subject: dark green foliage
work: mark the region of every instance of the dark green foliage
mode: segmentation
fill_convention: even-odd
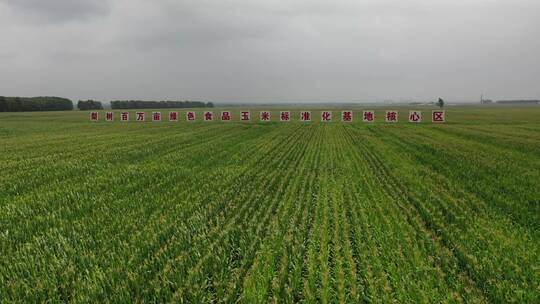
[[[444,100],[441,98],[439,98],[437,104],[441,109],[444,105]]]
[[[116,101],[111,101],[111,109],[148,109],[171,108],[203,108],[208,106],[204,102],[196,101],[149,101],[131,100],[127,100],[123,101],[120,100]]]
[[[56,111],[73,110],[73,105],[72,101],[66,98],[56,97],[0,97],[0,112],[13,112],[36,111]]]
[[[0,112],[6,112],[7,110],[7,101],[5,97],[4,96],[0,96]]]
[[[447,108],[448,122],[444,124],[375,121],[369,125],[358,119],[350,123],[299,122],[279,123],[242,122],[220,123],[122,123],[90,122],[86,111],[46,113],[0,113],[0,243],[0,303],[84,302],[141,303],[153,302],[182,303],[540,303],[540,187],[540,106],[455,106]],[[279,116],[279,109],[271,110],[273,121]],[[382,118],[387,108],[378,108],[377,116]],[[429,114],[432,105],[419,108]],[[299,118],[298,111],[292,110],[291,116]]]
[[[540,104],[540,100],[501,100],[497,101],[497,103],[502,104]]]
[[[88,100],[87,101],[79,100],[77,104],[77,108],[80,110],[96,110],[103,109],[102,103],[100,101]]]

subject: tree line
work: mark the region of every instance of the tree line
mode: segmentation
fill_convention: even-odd
[[[209,102],[206,103],[201,101],[151,101],[129,100],[121,101],[123,100],[118,100],[116,101],[111,101],[111,109],[147,109],[170,108],[209,108],[214,107],[213,103]]]
[[[497,103],[500,104],[540,104],[540,100],[498,100]]]
[[[77,108],[80,110],[98,110],[103,109],[102,103],[99,101],[90,100],[82,101],[84,100],[79,100],[77,104]]]
[[[41,97],[10,97],[0,96],[0,112],[12,112],[35,111],[56,111],[73,110],[74,106],[70,99],[59,97],[39,96]],[[213,102],[191,101],[151,101],[129,100],[119,100],[115,101],[111,101],[111,109],[147,109],[170,108],[209,108],[214,107]],[[98,110],[103,109],[102,102],[91,100],[79,100],[76,107],[80,110]]]
[[[71,100],[66,98],[58,97],[41,96],[39,97],[8,97],[0,96],[0,112],[12,112],[35,111],[54,111],[73,110],[73,104]]]

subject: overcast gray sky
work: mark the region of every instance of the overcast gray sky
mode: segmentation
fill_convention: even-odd
[[[17,96],[57,95],[76,99],[186,99],[222,102],[358,102],[392,99],[432,100],[439,96],[452,100],[477,100],[483,91],[489,99],[540,98],[540,0],[530,0],[265,0],[0,0],[0,95]]]

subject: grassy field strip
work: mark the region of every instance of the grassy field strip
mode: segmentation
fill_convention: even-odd
[[[87,215],[91,215],[92,213],[93,212],[89,212],[88,214],[87,212]],[[134,187],[137,188],[141,188],[139,187]]]
[[[98,144],[98,147],[93,149],[81,148],[74,151],[63,151],[61,155],[46,150],[39,153],[45,157],[40,159],[39,164],[33,162],[22,161],[22,163],[18,161],[12,167],[13,174],[9,169],[4,169],[6,182],[0,187],[5,186],[5,190],[0,188],[5,195],[17,195],[25,192],[37,185],[46,185],[52,181],[56,181],[71,180],[77,177],[85,178],[80,176],[80,172],[88,172],[85,170],[109,170],[112,164],[116,164],[121,159],[126,159],[133,160],[129,157],[125,157],[127,152],[132,151],[142,150],[142,153],[150,154],[144,147],[152,146],[159,147],[163,143],[175,143],[174,137],[165,139],[158,137],[149,139],[147,135],[143,137],[129,138],[124,142],[112,141],[105,144],[107,148],[103,153],[104,147]],[[179,149],[186,148],[186,144],[202,144],[204,141],[217,139],[223,141],[230,135],[226,133],[220,133],[212,134],[210,129],[209,136],[202,132],[196,133],[203,138],[200,142],[196,137],[186,137],[185,141],[178,144],[183,144]],[[27,183],[28,179],[36,176],[47,177],[40,179],[41,183],[35,181],[32,183]],[[48,163],[48,167],[43,165]],[[69,158],[65,157],[69,154]],[[19,181],[19,183],[12,182]]]
[[[259,301],[265,301],[271,286],[273,294],[284,294],[279,281],[286,280],[289,256],[287,251],[281,252],[290,239],[295,228],[302,223],[302,219],[306,212],[306,192],[313,183],[314,177],[310,169],[311,162],[316,155],[319,134],[312,132],[309,137],[309,141],[304,146],[303,158],[292,167],[287,169],[291,172],[291,184],[279,201],[286,206],[280,214],[276,214],[269,223],[268,236],[259,240],[259,250],[251,250],[250,263],[243,263],[235,278],[241,284],[235,284],[236,293],[232,292],[227,294],[225,301],[231,301],[236,297],[248,302]],[[278,166],[278,171],[287,170],[282,166]],[[260,278],[260,281],[254,281],[253,278]],[[313,131],[313,127],[308,128]],[[281,257],[277,256],[282,253]]]
[[[430,137],[431,132],[426,130],[421,139],[403,141],[393,130],[388,130],[389,140],[402,147],[403,151],[407,151],[416,157],[417,161],[427,165],[431,165],[433,169],[458,182],[470,192],[474,193],[480,198],[490,203],[491,208],[498,208],[501,213],[510,216],[519,223],[534,230],[538,223],[537,219],[540,215],[533,211],[540,207],[535,201],[538,197],[538,188],[534,182],[538,171],[531,170],[531,165],[522,164],[518,161],[510,161],[504,155],[500,155],[496,164],[490,163],[487,159],[498,159],[493,156],[480,157],[479,154],[484,152],[477,152],[464,153],[460,147],[460,143],[448,144],[440,143],[437,139],[437,134]],[[400,132],[408,134],[412,139],[420,138],[416,133],[404,130]],[[375,136],[383,136],[382,130],[371,129]],[[522,172],[517,175],[508,175],[504,173],[510,170]],[[423,153],[418,151],[429,151],[432,153]],[[474,157],[467,154],[475,153]],[[531,191],[521,191],[525,188]],[[440,147],[438,150],[432,147]]]
[[[402,270],[407,269],[403,266],[409,262],[403,256],[403,247],[408,244],[401,244],[406,238],[402,240],[396,239],[381,238],[381,235],[374,234],[374,238],[375,246],[380,249],[377,254],[379,261],[381,275],[387,278],[385,284],[379,284],[380,292],[384,292],[388,294],[387,300],[394,299],[400,301],[404,300],[398,291],[413,287],[410,281],[408,286],[402,286],[402,282],[394,280],[394,277],[406,277],[408,274],[399,274]],[[387,231],[387,235],[390,237],[402,232],[399,223],[396,223],[390,215],[389,210],[384,210],[384,204],[376,190],[369,186],[365,179],[369,177],[369,171],[364,168],[359,168],[358,165],[353,164],[357,172],[364,172],[361,186],[365,189],[368,199],[363,199],[360,206],[363,210],[362,211],[371,221],[375,231]],[[397,268],[392,264],[387,261],[392,258],[397,260],[396,264],[400,263],[403,267]],[[353,184],[350,189],[354,189],[359,186]],[[343,142],[342,145],[350,145],[350,142]],[[381,217],[380,214],[386,214],[386,217]],[[354,204],[360,204],[360,202],[351,202]],[[373,201],[374,205],[370,206]],[[409,293],[409,296],[413,294]]]
[[[91,214],[90,212],[89,216]]]
[[[452,248],[458,259],[461,267],[465,269],[481,288],[491,301],[499,301],[503,299],[516,298],[526,301],[534,300],[538,295],[534,290],[538,285],[538,268],[534,268],[538,261],[538,254],[531,254],[530,250],[515,248],[511,238],[503,238],[504,229],[490,233],[488,239],[477,224],[479,219],[466,214],[456,214],[457,210],[450,210],[448,204],[454,202],[450,200],[443,201],[440,197],[432,195],[428,201],[418,197],[421,193],[431,193],[428,189],[417,191],[414,194],[407,190],[407,186],[412,189],[419,189],[413,187],[435,188],[431,185],[417,183],[413,186],[403,184],[410,181],[404,176],[400,176],[400,182],[396,181],[395,177],[392,178],[394,186],[407,196],[431,228],[440,236],[446,246]],[[383,163],[390,163],[399,166],[392,171],[411,172],[412,167],[418,166],[416,161],[408,170],[398,169],[406,164],[402,152],[390,152],[387,146],[385,150],[385,162],[381,162],[382,168],[389,172]],[[463,222],[449,222],[450,219],[458,219],[462,221],[466,221],[467,229],[465,233],[456,230],[463,225]],[[492,277],[500,278],[496,286],[488,279]],[[528,265],[530,260],[532,268],[523,269],[523,264]],[[484,231],[492,230],[492,226],[487,226]],[[483,261],[482,266],[477,266],[478,261]],[[371,137],[374,142],[380,140]],[[523,247],[528,245],[520,243]],[[488,218],[487,222],[493,223]],[[381,155],[381,149],[377,155]],[[497,257],[497,262],[493,259]]]
[[[350,241],[342,239],[342,234],[347,234],[344,230],[344,226],[348,226],[347,223],[342,223],[337,220],[340,216],[340,209],[342,217],[346,214],[342,207],[343,201],[342,189],[338,185],[340,173],[340,162],[342,155],[339,144],[336,140],[336,135],[330,126],[324,126],[321,133],[326,134],[322,143],[321,153],[325,156],[317,167],[320,174],[318,178],[317,205],[316,213],[308,244],[305,269],[306,275],[304,286],[304,295],[307,302],[317,301],[322,302],[344,302],[353,300],[357,301],[360,297],[357,289],[356,268]],[[352,275],[353,281],[345,279],[346,274]]]
[[[303,210],[301,227],[291,227],[293,230],[293,243],[289,253],[286,258],[281,259],[279,269],[279,279],[286,275],[288,278],[285,286],[277,286],[274,279],[272,283],[272,298],[271,300],[275,302],[284,289],[286,296],[285,300],[289,302],[297,302],[304,298],[303,289],[303,285],[304,275],[307,271],[307,251],[310,241],[309,237],[314,225],[315,211],[318,205],[318,193],[319,185],[318,181],[320,170],[318,170],[322,155],[317,147],[323,142],[323,137],[319,135],[314,139],[313,154],[311,160],[304,163],[305,169],[308,173],[309,179],[307,182],[306,189],[302,189],[299,198],[305,204]],[[286,259],[290,261],[287,270],[284,265]]]
[[[51,182],[39,188],[24,195],[17,197],[7,204],[3,204],[0,208],[2,217],[1,223],[9,224],[9,222],[16,221],[20,222],[22,216],[25,220],[34,221],[33,215],[39,214],[45,224],[51,224],[46,216],[47,212],[55,212],[54,216],[59,217],[57,212],[65,209],[56,207],[59,198],[63,193],[58,193],[54,190],[60,188],[71,195],[67,197],[86,195],[87,199],[95,201],[87,207],[95,208],[96,200],[100,197],[96,194],[108,195],[102,191],[95,193],[88,191],[89,185],[99,185],[101,189],[108,186],[115,186],[125,180],[130,176],[138,176],[142,174],[138,166],[131,165],[118,171],[109,171],[105,168],[101,168],[92,175],[88,176],[84,175],[75,180],[55,182]],[[141,186],[147,183],[147,181],[143,179],[137,183],[126,185],[124,195],[134,195],[143,189]],[[43,230],[43,227],[37,226],[36,231]],[[34,178],[41,179],[43,176],[35,176]],[[20,238],[17,242],[24,242]],[[28,235],[28,229],[24,233]],[[142,172],[148,171],[144,168]],[[184,151],[189,152],[189,148]],[[102,177],[107,175],[107,179]],[[77,199],[81,199],[84,197],[78,197]],[[73,206],[72,203],[67,206]],[[239,136],[243,136],[240,132]],[[71,211],[69,209],[64,211]],[[35,207],[42,206],[39,208]]]
[[[297,160],[292,166],[287,166],[287,169],[277,171],[287,170],[287,174],[291,182],[287,185],[281,185],[282,188],[285,187],[284,191],[279,191],[280,196],[275,196],[272,203],[281,205],[277,212],[272,215],[265,224],[265,235],[258,234],[257,239],[249,248],[248,253],[248,257],[242,261],[240,266],[235,273],[233,287],[227,293],[225,300],[230,300],[239,297],[243,288],[252,291],[258,292],[260,297],[264,297],[264,290],[268,288],[268,279],[260,281],[258,286],[252,286],[244,281],[244,277],[262,275],[252,269],[263,266],[271,266],[268,262],[276,259],[271,256],[267,257],[262,261],[260,260],[262,253],[266,253],[268,249],[269,241],[275,238],[277,234],[286,232],[277,228],[286,227],[286,223],[296,220],[298,215],[293,202],[289,198],[297,191],[301,191],[300,184],[304,185],[305,180],[300,178],[299,171],[300,173],[312,150],[307,148],[312,146],[309,144],[298,146],[303,146],[302,158]],[[257,298],[248,296],[251,301]],[[279,165],[276,167],[283,167],[283,165]],[[311,138],[313,134],[306,138]],[[263,299],[259,297],[259,302]],[[312,131],[314,128],[308,128]],[[259,291],[254,289],[258,287]]]
[[[536,155],[540,155],[540,137],[538,136],[525,139],[510,135],[506,136],[500,134],[499,130],[479,130],[476,128],[466,128],[462,126],[453,126],[451,125],[444,128],[430,128],[429,130],[437,131],[440,139],[440,133],[445,133],[445,138],[449,137],[469,143],[485,146],[487,148],[480,151],[488,151],[492,153],[510,154],[513,158],[518,159],[522,162],[530,162],[538,166],[540,165],[540,158],[529,158],[523,156]],[[476,146],[462,145],[471,150],[476,150]],[[531,135],[537,132],[530,132]]]
[[[0,302],[43,302],[312,303],[540,303],[540,157],[539,108],[482,108],[448,107],[446,124],[409,124],[400,108],[400,123],[320,123],[317,110],[312,123],[258,123],[256,110],[252,122],[176,123],[90,123],[87,113],[0,113]],[[379,119],[384,117],[384,108],[376,108]]]
[[[427,243],[424,247],[436,250],[427,252],[429,253],[420,260],[425,261],[431,261],[433,267],[436,267],[433,273],[430,266],[419,267],[420,262],[416,263],[415,274],[419,269],[421,275],[428,271],[435,275],[441,274],[450,288],[455,291],[446,295],[448,296],[457,297],[457,301],[464,296],[467,301],[482,299],[475,285],[470,279],[467,272],[464,272],[457,267],[459,261],[453,257],[451,249],[444,247],[444,243],[435,243],[441,240],[431,231],[429,226],[423,220],[418,218],[417,214],[413,214],[410,210],[409,206],[404,206],[402,202],[406,202],[409,198],[403,196],[399,191],[395,191],[396,185],[381,173],[381,164],[375,156],[371,155],[369,150],[364,150],[363,154],[369,158],[370,171],[377,172],[376,179],[379,184],[379,190],[382,187],[388,198],[382,201],[389,201],[393,204],[397,204],[397,207],[401,209],[401,213],[407,215],[406,221],[419,232],[416,236],[416,240],[421,240]],[[430,298],[437,297],[433,290],[429,296]],[[420,282],[424,279],[420,278],[418,279]],[[445,289],[443,285],[442,289]],[[431,254],[436,253],[436,255]]]
[[[68,132],[59,125],[54,125],[54,132],[35,132],[5,139],[4,152],[9,153],[9,158],[18,159],[24,159],[28,157],[34,157],[40,154],[35,152],[44,149],[50,150],[56,152],[69,151],[80,148],[79,143],[89,148],[96,145],[102,146],[102,143],[107,142],[111,139],[128,139],[131,137],[137,137],[141,135],[148,135],[148,130],[149,126],[136,126],[131,127],[124,124],[116,126],[110,125],[82,124],[70,128]],[[85,136],[73,136],[72,133],[84,135]],[[78,144],[73,146],[71,144]]]
[[[95,157],[96,152],[98,154],[104,153],[111,154],[115,152],[117,147],[124,148],[131,145],[135,145],[148,144],[143,141],[148,141],[151,143],[167,142],[160,136],[149,134],[149,128],[161,129],[154,126],[140,126],[136,129],[122,128],[115,132],[105,129],[100,133],[96,133],[92,125],[84,127],[78,126],[59,139],[53,140],[54,137],[45,134],[31,135],[28,145],[21,145],[19,140],[16,145],[6,144],[6,152],[0,156],[3,160],[1,168],[5,170],[17,165],[22,162],[28,166],[24,169],[31,169],[35,165],[43,164],[46,161],[55,161],[63,159],[62,155],[71,155],[77,152],[85,152],[83,157]],[[199,128],[193,128],[189,130],[175,129],[165,131],[174,131],[166,136],[183,136],[187,137],[191,140],[197,140],[197,135],[201,137],[211,136],[221,129],[216,126],[207,125]],[[16,147],[22,148],[19,150],[12,150]],[[81,136],[73,136],[74,133]],[[195,136],[195,138],[189,138],[191,136]],[[129,151],[127,148],[123,151]],[[16,169],[22,169],[17,166]]]
[[[201,252],[200,257],[188,271],[188,280],[185,282],[176,282],[181,284],[172,298],[178,297],[178,299],[187,296],[190,301],[196,301],[200,290],[197,286],[205,288],[199,285],[201,279],[205,277],[204,273],[210,270],[223,269],[223,276],[230,276],[230,256],[226,256],[231,253],[226,248],[236,249],[239,241],[244,241],[248,248],[251,247],[250,242],[258,242],[257,231],[265,232],[268,227],[267,223],[271,219],[273,214],[279,213],[283,205],[278,203],[286,187],[286,185],[283,174],[267,173],[262,170],[261,180],[253,179],[253,190],[247,191],[245,197],[235,198],[239,203],[244,202],[244,206],[249,207],[250,212],[257,212],[253,214],[248,213],[244,218],[236,220],[230,221],[224,229],[223,226],[219,235],[215,237],[215,240],[206,251],[206,253]],[[294,166],[295,162],[304,154],[302,152],[294,149],[285,149],[285,157],[282,159],[275,159],[276,163],[287,161],[294,161],[290,164]],[[262,188],[276,189],[278,197],[270,202],[271,196],[257,191],[261,185],[262,181]],[[237,237],[239,231],[250,231],[252,228],[254,233],[250,234],[250,238],[241,240]],[[239,254],[248,257],[249,252]],[[222,262],[221,268],[214,264]],[[274,182],[265,186],[270,181]],[[225,283],[227,279],[222,277]],[[277,178],[272,178],[272,175]]]
[[[173,212],[165,213],[166,218],[160,218],[155,229],[160,231],[160,246],[153,246],[155,249],[151,251],[144,257],[132,259],[130,269],[135,269],[133,279],[129,284],[131,290],[132,296],[139,296],[147,292],[146,290],[137,289],[138,284],[149,280],[149,275],[152,275],[151,269],[156,269],[162,266],[157,258],[162,256],[172,248],[173,242],[179,242],[183,236],[189,238],[182,241],[182,248],[188,248],[191,241],[189,235],[185,235],[186,231],[190,230],[190,234],[193,233],[198,234],[207,229],[200,225],[207,225],[212,222],[212,217],[221,218],[226,218],[223,214],[224,210],[229,210],[226,206],[227,201],[223,201],[220,197],[223,197],[223,193],[219,193],[221,189],[228,189],[227,196],[232,196],[238,191],[232,184],[222,187],[217,183],[213,183],[214,189],[204,195],[197,196],[203,201],[197,204],[197,206],[204,206],[204,209],[196,210],[191,214],[185,211],[190,209],[188,204],[187,206],[177,205]],[[241,175],[233,178],[232,180],[237,182],[243,178],[248,179],[247,171],[243,171]],[[174,220],[178,218],[185,218],[181,224]],[[214,201],[220,204],[218,208],[212,207]],[[152,230],[145,230],[149,236],[152,236]],[[192,206],[194,204],[193,197],[189,201]],[[267,141],[259,145],[264,146],[268,143]],[[137,244],[137,239],[132,242]],[[166,200],[165,205],[170,204]],[[160,288],[159,285],[152,288]],[[272,154],[269,151],[266,155]],[[182,235],[177,233],[182,231]]]
[[[512,239],[527,243],[534,242],[535,233],[525,227],[519,225],[512,221],[511,217],[506,213],[496,212],[499,210],[494,208],[471,192],[462,187],[458,180],[452,180],[439,173],[441,167],[434,167],[423,161],[425,167],[417,167],[414,171],[414,176],[421,176],[425,179],[432,181],[438,185],[442,196],[450,198],[451,202],[455,201],[460,202],[453,207],[466,213],[468,217],[476,217],[481,216],[491,222],[499,223],[500,229],[500,233],[504,234],[508,234],[507,239]],[[398,146],[401,154],[411,148],[406,145],[397,143],[394,145]],[[414,157],[412,151],[409,157]],[[404,173],[411,176],[411,173]]]
[[[102,174],[104,170],[110,170],[111,166],[121,162],[117,157],[123,155],[132,150],[143,150],[147,153],[154,155],[141,147],[152,145],[159,147],[160,141],[149,141],[143,138],[137,138],[129,143],[121,143],[107,150],[103,153],[98,153],[101,147],[96,150],[89,151],[81,148],[68,158],[60,158],[57,164],[51,164],[52,168],[44,166],[33,166],[34,170],[24,167],[17,168],[17,171],[23,172],[23,175],[14,175],[6,174],[7,179],[16,181],[17,180],[28,181],[28,177],[34,177],[35,181],[31,183],[21,183],[30,189],[34,189],[34,192],[44,190],[35,185],[42,185],[46,187],[53,181],[60,183],[66,180],[81,182],[75,178],[86,180],[86,176],[76,176],[81,170],[88,174],[88,170],[99,171],[94,174]],[[209,138],[207,136],[204,141],[195,141],[191,138],[184,141],[177,142],[169,140],[167,141],[181,145],[173,150],[180,151],[183,149],[189,152],[189,148],[193,145],[202,145],[207,141],[218,140],[215,144],[221,144],[229,140],[236,140],[240,138],[240,134],[232,133],[234,135],[222,134],[217,134]],[[15,193],[7,193],[3,191],[4,195],[11,194],[16,194],[25,190],[21,185],[10,182],[3,186],[13,188]],[[42,150],[41,154],[50,154]],[[113,146],[111,142],[107,146]],[[204,137],[204,133],[199,135]]]
[[[231,191],[231,196],[236,194],[239,191],[233,191],[232,193]],[[223,215],[219,218],[221,219],[225,219],[224,215]],[[216,227],[215,230],[217,232],[219,231],[218,227]],[[177,262],[173,262],[175,263],[170,265],[172,265],[176,264],[180,261],[176,261]],[[181,256],[185,258],[186,253]],[[240,182],[240,186],[243,186],[242,182],[241,184]],[[208,241],[212,240],[208,238]],[[176,259],[174,259],[170,262],[172,262]],[[206,239],[201,239],[204,240]]]
[[[467,133],[488,138],[493,141],[504,143],[510,143],[528,145],[535,147],[531,144],[540,140],[540,129],[531,129],[523,128],[523,126],[500,126],[496,125],[484,126],[473,126],[449,125],[448,130],[458,131],[463,134],[467,134]],[[438,128],[434,126],[433,128]]]
[[[391,130],[387,130],[393,135],[390,140],[402,147],[403,151],[407,151],[416,157],[416,160],[424,164],[429,164],[434,170],[443,174],[447,177],[451,178],[483,200],[489,203],[490,208],[498,207],[500,213],[510,217],[519,224],[523,225],[533,231],[537,231],[540,219],[540,205],[538,201],[540,191],[534,180],[540,180],[540,169],[533,170],[533,164],[521,165],[518,159],[512,160],[507,159],[508,154],[502,154],[499,159],[495,157],[496,150],[489,156],[475,158],[474,162],[464,159],[471,159],[461,149],[459,144],[451,142],[447,144],[439,143],[436,136],[430,137],[424,137],[420,140],[404,141]],[[507,170],[514,172],[522,172],[518,175],[506,175]],[[497,165],[492,164],[486,159],[497,159]],[[384,136],[380,130],[372,130],[378,136]],[[430,154],[417,151],[432,150]],[[437,150],[425,147],[440,147]],[[425,134],[431,135],[431,132],[426,130]],[[410,133],[412,139],[417,135]],[[525,188],[531,191],[521,191]]]
[[[334,127],[330,136],[333,140],[331,146],[333,149],[331,155],[332,162],[330,170],[332,179],[330,186],[333,204],[332,215],[333,230],[334,234],[331,238],[333,244],[332,253],[334,286],[337,296],[333,298],[333,302],[343,303],[358,302],[361,300],[357,290],[356,265],[354,261],[348,232],[350,231],[349,222],[345,216],[346,205],[347,203],[344,199],[344,193],[351,190],[346,186],[346,180],[349,177],[346,165],[347,161],[345,148],[342,144],[342,134],[341,129]]]
[[[289,169],[293,175],[291,186],[286,197],[282,198],[281,204],[284,205],[282,212],[275,215],[270,223],[270,232],[268,237],[260,240],[261,244],[258,252],[253,252],[256,257],[241,274],[245,274],[245,279],[240,276],[243,280],[243,293],[240,298],[243,302],[260,303],[266,303],[271,292],[275,292],[281,286],[276,286],[277,282],[273,283],[271,279],[284,279],[283,276],[287,274],[284,269],[288,266],[288,255],[283,251],[284,247],[285,238],[291,235],[292,231],[300,222],[308,203],[304,197],[306,194],[306,186],[313,184],[314,176],[311,163],[316,154],[316,147],[320,136],[318,133],[316,137],[310,140],[302,146],[306,147],[305,157],[295,166]],[[303,128],[315,129],[311,126],[304,126]]]
[[[195,234],[202,231],[202,226],[198,228],[197,224],[200,226],[202,222],[210,223],[212,218],[218,213],[223,212],[226,202],[220,199],[223,195],[220,190],[232,187],[239,178],[245,178],[246,170],[241,169],[241,174],[237,176],[232,175],[232,179],[226,176],[224,171],[220,169],[216,179],[228,180],[227,184],[222,185],[217,181],[207,180],[195,181],[194,185],[204,186],[202,189],[197,189],[196,193],[186,193],[185,203],[179,204],[171,204],[170,199],[163,198],[165,211],[155,215],[155,219],[153,229],[159,231],[157,235],[159,240],[158,244],[152,246],[152,250],[148,251],[146,255],[140,256],[130,260],[130,269],[133,269],[133,278],[130,282],[131,293],[138,296],[147,291],[139,289],[136,289],[137,283],[146,282],[149,276],[153,273],[152,269],[156,269],[160,266],[157,258],[161,256],[171,248],[172,243],[176,242],[180,236],[178,232],[185,233],[188,229]],[[156,235],[152,229],[145,229],[144,234],[151,238],[155,239]],[[262,138],[259,144],[253,146],[259,148],[267,144]],[[173,193],[180,190],[183,186],[179,185],[174,189]],[[184,218],[183,222],[179,223],[174,219]],[[236,188],[232,188],[228,193],[234,193]],[[194,219],[200,220],[200,223],[194,223]],[[132,242],[136,244],[139,240],[135,239]],[[248,154],[244,155],[251,155],[248,148]],[[171,209],[166,207],[175,206]],[[191,208],[194,206],[199,206],[196,208]],[[162,218],[162,214],[167,216]]]
[[[200,125],[200,127],[192,127],[189,131],[173,129],[169,130],[170,134],[166,134],[165,138],[148,134],[149,131],[144,128],[137,130],[137,134],[124,133],[124,129],[119,133],[110,133],[118,136],[106,137],[107,140],[101,140],[101,136],[97,137],[91,137],[87,129],[76,130],[81,133],[81,137],[71,136],[72,141],[59,143],[49,142],[43,145],[45,147],[35,146],[29,147],[26,151],[31,153],[6,153],[1,156],[17,155],[18,156],[15,160],[5,159],[2,162],[2,168],[7,174],[9,169],[30,174],[43,174],[43,171],[31,171],[36,169],[43,170],[43,163],[50,162],[53,166],[55,162],[64,160],[66,155],[81,157],[76,159],[81,161],[88,160],[98,162],[102,159],[109,159],[103,155],[112,156],[122,155],[123,152],[134,151],[132,148],[137,146],[142,147],[150,145],[156,145],[168,142],[171,138],[182,137],[186,137],[186,143],[212,140],[217,137],[231,136],[231,132],[220,132],[224,130],[216,125]],[[53,168],[48,168],[48,171],[54,172]]]
[[[390,195],[394,197],[403,197],[403,201],[411,201],[416,202],[418,201],[410,197],[409,193],[407,193],[400,187],[401,185],[397,184],[393,178],[393,176],[388,173],[388,170],[384,164],[377,155],[372,152],[373,147],[369,147],[363,151],[373,160],[369,163],[374,164],[373,169],[379,172],[383,172],[383,178],[384,182],[380,183],[388,186],[387,190]],[[426,217],[422,218],[424,224],[429,230],[434,229],[431,222],[427,221],[426,223]],[[448,246],[444,239],[442,239],[442,246]],[[449,248],[449,252],[453,252],[453,248]],[[409,210],[406,206],[403,210]],[[468,276],[468,272],[463,272]],[[459,258],[456,262],[460,263]],[[464,282],[468,281],[466,277]],[[439,230],[431,230],[437,232]],[[460,277],[464,277],[461,274]],[[393,159],[392,161],[397,161]],[[436,239],[440,238],[434,237]]]
[[[389,209],[376,214],[371,218],[381,217],[381,214],[391,215],[391,220],[401,224],[390,225],[400,227],[395,233],[398,237],[390,242],[402,242],[407,239],[409,249],[403,252],[415,252],[410,262],[411,268],[408,276],[413,276],[413,280],[407,281],[407,284],[421,284],[431,282],[436,286],[415,287],[420,289],[409,294],[420,296],[413,301],[420,301],[425,296],[430,303],[450,299],[444,299],[445,296],[451,296],[457,301],[465,300],[469,302],[484,302],[482,295],[476,288],[465,272],[458,267],[458,261],[452,254],[452,250],[445,247],[423,219],[417,215],[415,210],[410,208],[407,203],[408,198],[403,196],[384,172],[382,164],[376,157],[371,147],[367,149],[364,145],[367,133],[363,130],[353,130],[347,128],[349,140],[357,145],[360,149],[353,152],[358,160],[357,164],[364,163],[366,167],[357,169],[373,173],[374,178],[364,178],[364,182],[368,187],[371,196],[380,196],[377,198],[364,200],[368,206],[373,203],[377,209],[383,206]],[[425,275],[430,275],[430,280],[426,279]],[[440,294],[432,293],[439,290]],[[427,263],[424,267],[420,265]],[[449,293],[446,289],[450,289]]]

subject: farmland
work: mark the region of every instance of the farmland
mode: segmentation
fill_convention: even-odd
[[[0,113],[0,302],[151,302],[326,302],[347,303],[370,302],[406,302],[540,303],[540,107],[456,107],[447,109],[447,124],[386,122],[362,123],[358,116],[353,123],[249,122],[90,122],[87,112]]]

